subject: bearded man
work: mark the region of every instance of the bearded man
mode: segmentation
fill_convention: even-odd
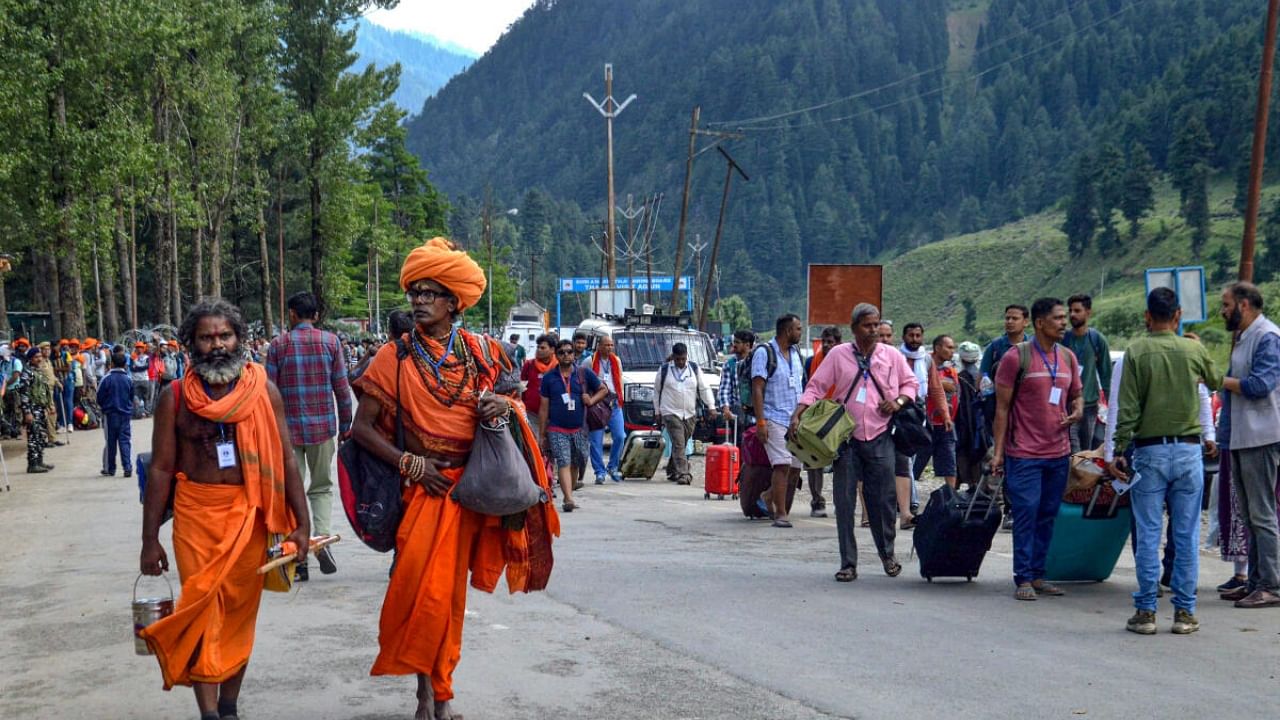
[[[173,487],[173,547],[183,588],[174,613],[142,630],[141,635],[158,658],[166,691],[176,684],[193,686],[202,720],[236,720],[238,695],[251,652],[264,578],[256,569],[267,560],[268,534],[285,534],[297,548],[297,562],[305,562],[310,536],[308,506],[289,438],[282,396],[261,365],[248,362],[242,345],[247,339],[247,329],[238,309],[222,299],[207,300],[193,307],[178,332],[182,343],[191,350],[192,372],[162,390],[155,407],[151,463],[145,492],[141,573],[155,576],[168,569],[168,559],[157,535]]]
[[[396,557],[380,618],[379,651],[371,675],[417,675],[417,720],[459,720],[450,703],[453,698],[452,675],[460,658],[468,576],[473,587],[492,593],[504,571],[510,592],[545,589],[551,569],[551,536],[559,533],[558,519],[550,502],[539,503],[519,517],[501,518],[475,513],[448,497],[463,473],[479,423],[505,416],[518,425],[516,437],[534,478],[550,498],[544,463],[520,403],[492,392],[500,373],[501,346],[493,339],[472,334],[455,325],[460,313],[481,299],[486,283],[484,272],[468,255],[443,238],[435,238],[407,255],[399,282],[413,311],[415,327],[398,342],[384,344],[355,385],[362,393],[353,426],[354,441],[399,471],[404,483],[402,517],[396,540]],[[393,443],[398,413],[403,423],[405,448]]]

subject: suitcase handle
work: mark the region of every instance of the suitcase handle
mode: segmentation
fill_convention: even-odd
[[[970,499],[962,522],[968,523],[977,499],[981,495],[986,495],[990,501],[982,518],[987,518],[996,507],[996,490],[999,486],[999,482],[989,469],[985,469],[978,483],[973,488],[970,494]],[[988,488],[988,480],[992,481],[990,485],[990,493],[984,492],[984,488]]]

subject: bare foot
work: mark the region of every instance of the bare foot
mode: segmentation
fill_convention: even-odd
[[[440,704],[434,702],[434,694],[429,681],[425,675],[419,674],[417,695],[418,705],[415,713],[414,720],[439,720],[436,709]]]
[[[439,702],[434,704],[436,720],[464,720],[463,715],[455,713],[452,709],[449,701]]]

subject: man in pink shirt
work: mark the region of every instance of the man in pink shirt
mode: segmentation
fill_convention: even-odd
[[[894,555],[896,496],[894,473],[895,447],[889,425],[893,415],[918,396],[919,382],[903,356],[893,346],[878,343],[879,309],[864,302],[853,309],[851,326],[855,342],[833,348],[811,379],[791,420],[793,432],[805,408],[826,397],[846,398],[846,408],[857,423],[852,438],[845,444],[834,465],[833,488],[841,566],[835,577],[838,582],[849,582],[856,579],[857,552],[854,529],[858,481],[863,482],[863,495],[874,541],[886,574],[893,578],[902,571]]]
[[[993,473],[1004,473],[1006,494],[1011,506],[1014,525],[1014,571],[1017,600],[1036,600],[1038,595],[1063,595],[1061,590],[1044,579],[1047,551],[1068,477],[1071,451],[1069,430],[1083,415],[1082,385],[1075,355],[1061,343],[1067,330],[1067,312],[1062,300],[1042,297],[1032,305],[1031,316],[1036,338],[1010,349],[1001,359],[995,377],[997,405],[994,427]],[[1023,356],[1029,359],[1023,373]]]

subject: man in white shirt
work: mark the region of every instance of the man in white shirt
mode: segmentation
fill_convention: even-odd
[[[700,398],[707,409],[715,407],[715,400],[697,365],[688,361],[688,349],[684,343],[676,343],[672,350],[672,359],[660,369],[655,389],[655,405],[657,409],[659,425],[665,429],[671,441],[671,455],[666,470],[667,480],[690,486],[692,478],[687,458],[684,451],[688,441],[693,434],[698,414],[698,402]]]

